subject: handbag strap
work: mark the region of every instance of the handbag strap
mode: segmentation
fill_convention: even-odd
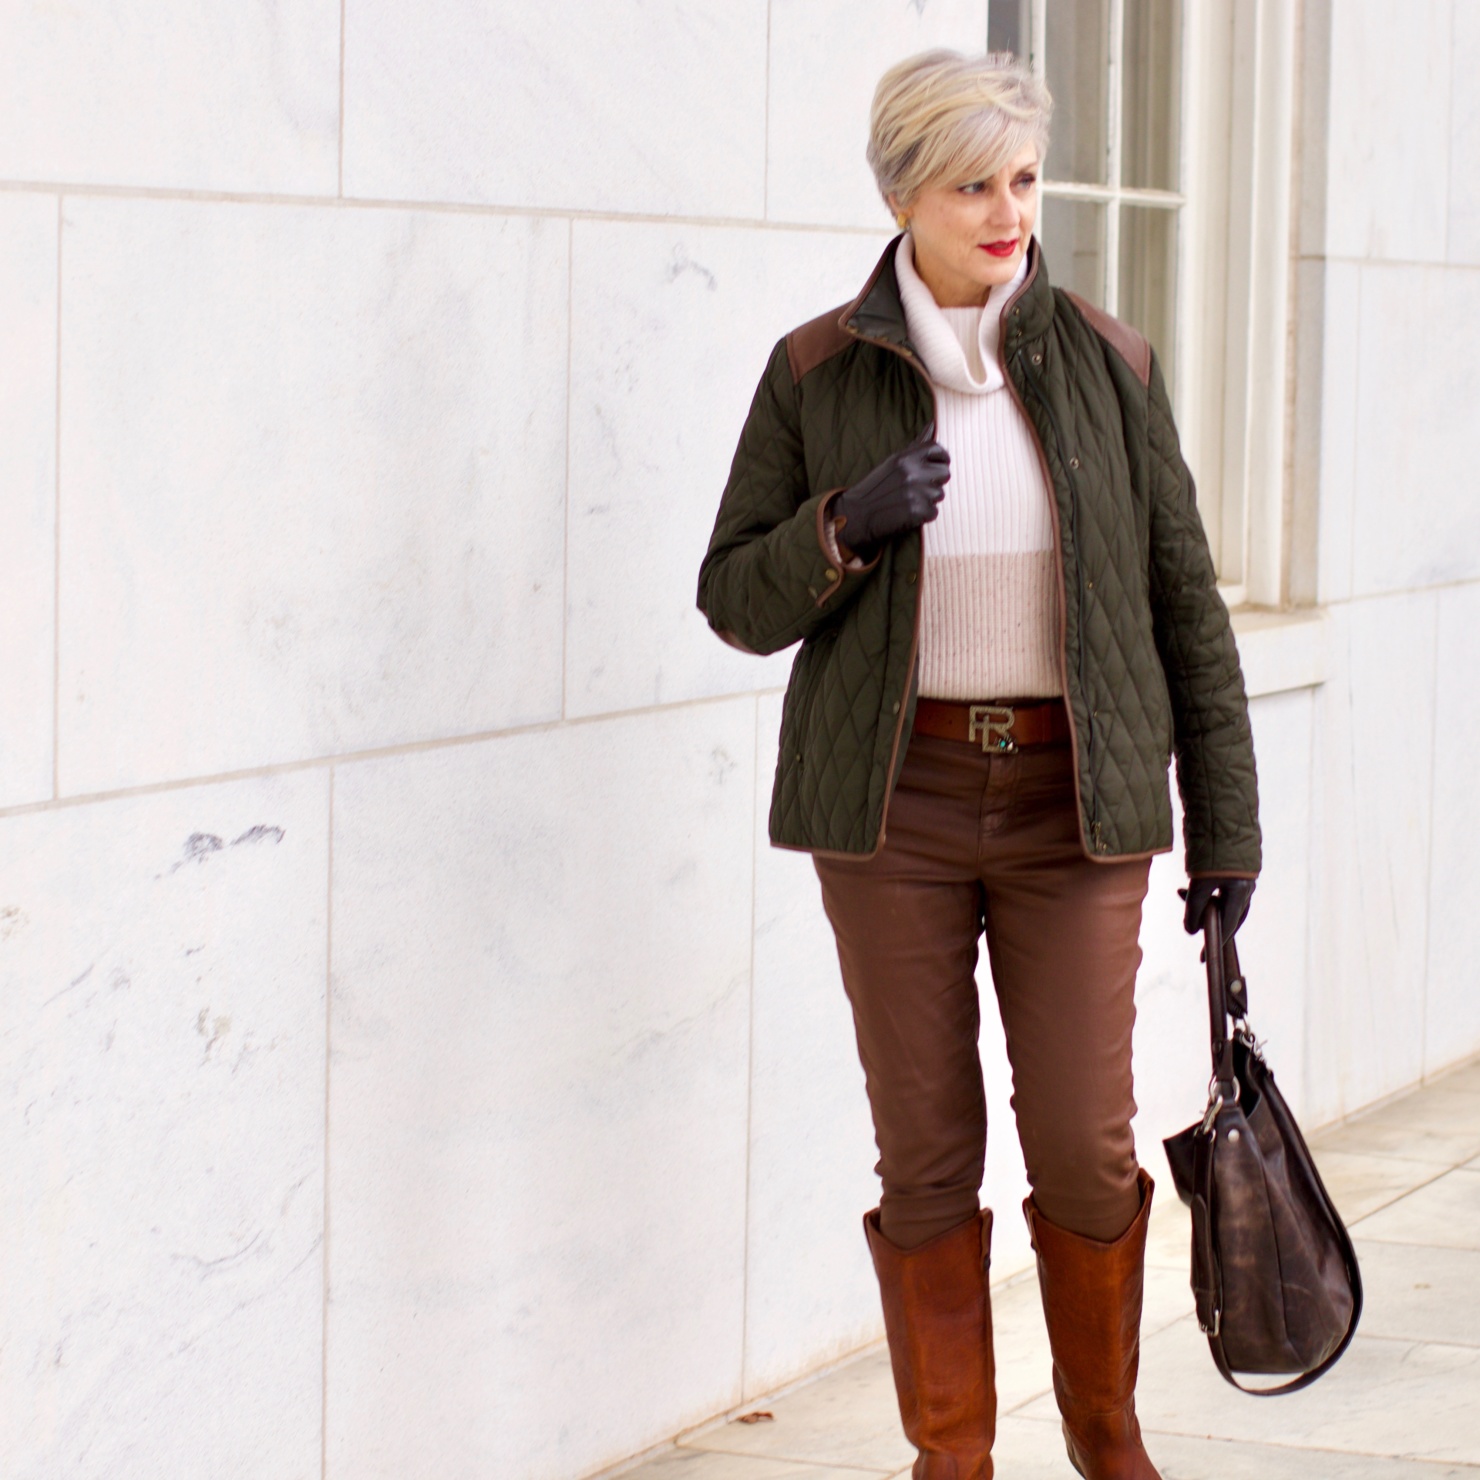
[[[1226,962],[1224,944],[1221,937],[1221,919],[1216,901],[1209,901],[1203,916],[1204,945],[1203,958],[1205,962],[1209,1000],[1213,1077],[1220,1091],[1234,1089],[1235,1081],[1231,1036],[1229,1032],[1229,1008],[1226,986]]]
[[[1194,1258],[1194,1292],[1200,1326],[1207,1338],[1215,1366],[1228,1383],[1250,1396],[1276,1396],[1292,1393],[1312,1384],[1332,1368],[1353,1341],[1362,1308],[1362,1287],[1354,1248],[1344,1224],[1317,1173],[1314,1179],[1328,1210],[1353,1287],[1353,1308],[1348,1328],[1332,1353],[1315,1368],[1273,1388],[1252,1388],[1238,1381],[1228,1361],[1221,1333],[1222,1294],[1221,1271],[1214,1244],[1212,1211],[1215,1192],[1212,1151],[1216,1134],[1216,1110],[1238,1095],[1229,1018],[1245,1022],[1248,1011],[1247,983],[1241,972],[1234,940],[1223,941],[1218,903],[1210,901],[1203,916],[1204,952],[1208,983],[1215,1096],[1204,1124],[1194,1139],[1193,1234],[1200,1260]],[[1199,1262],[1210,1283],[1206,1288],[1197,1286],[1195,1277]],[[1315,1171],[1302,1137],[1300,1148]]]

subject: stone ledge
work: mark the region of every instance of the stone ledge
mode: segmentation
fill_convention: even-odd
[[[1251,608],[1238,608],[1231,615],[1249,698],[1318,686],[1325,681],[1328,621],[1324,608],[1309,608],[1296,611],[1280,612]]]

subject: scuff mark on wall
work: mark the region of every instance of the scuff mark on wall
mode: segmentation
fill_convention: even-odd
[[[692,260],[681,247],[676,250],[673,260],[666,273],[666,279],[670,284],[686,273],[694,273],[702,278],[710,291],[716,291],[718,287],[717,278],[711,270]]]
[[[229,1015],[217,1015],[212,1019],[209,1007],[202,1007],[196,1019],[196,1030],[199,1035],[207,1039],[201,1062],[207,1062],[213,1048],[231,1028],[232,1021]]]
[[[281,843],[286,833],[280,826],[259,824],[252,827],[233,840],[231,845],[233,848],[246,844],[253,844],[270,840],[275,843]]]
[[[183,857],[175,862],[168,872],[172,874],[191,863],[203,863],[228,847],[221,836],[207,832],[195,832],[188,837],[184,845]],[[251,827],[233,839],[229,846],[233,848],[265,842],[281,843],[285,836],[285,829],[277,825],[259,824]]]
[[[197,832],[190,835],[184,845],[184,857],[173,865],[169,872],[172,874],[189,864],[203,862],[213,854],[222,850],[225,845],[222,839],[214,834]]]

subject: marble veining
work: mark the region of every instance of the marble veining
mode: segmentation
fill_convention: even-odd
[[[0,1283],[0,1442],[9,1475],[107,1480],[126,1474],[304,1477],[317,1473],[322,1288],[326,775],[243,782],[0,820],[0,1083],[12,1105],[0,1214],[8,1277]]]
[[[408,212],[96,199],[68,201],[64,265],[59,777],[64,795],[510,727],[559,717],[563,590],[567,229],[563,223]]]

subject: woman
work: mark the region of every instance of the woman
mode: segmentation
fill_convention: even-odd
[[[990,1478],[996,1403],[987,1271],[992,1212],[978,1209],[986,1133],[974,971],[983,930],[1012,1066],[1015,1111],[1032,1193],[1026,1202],[1070,1461],[1089,1480],[1154,1478],[1134,1413],[1143,1259],[1153,1180],[1135,1162],[1130,1045],[1140,917],[1151,856],[1172,846],[1167,770],[1173,746],[1184,809],[1189,931],[1215,899],[1227,933],[1240,924],[1261,862],[1254,765],[1244,685],[1155,355],[1138,333],[1050,283],[1033,232],[1050,106],[1046,90],[1009,57],[916,56],[885,74],[875,95],[868,155],[900,230],[855,300],[789,333],[774,349],[745,425],[699,580],[699,605],[721,637],[758,654],[801,642],[786,698],[770,827],[774,844],[812,851],[854,1016],[880,1153],[881,1205],[866,1216],[905,1431],[919,1449],[915,1480]]]

